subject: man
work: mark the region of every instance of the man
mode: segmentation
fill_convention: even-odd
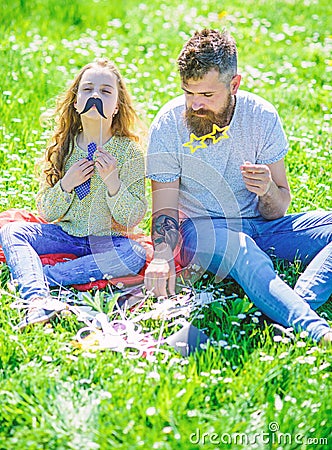
[[[238,89],[242,78],[237,72],[237,51],[234,39],[226,32],[204,30],[196,33],[184,46],[177,61],[184,95],[172,100],[162,108],[151,126],[147,168],[147,175],[152,181],[152,238],[155,250],[154,258],[146,271],[145,284],[157,297],[175,293],[175,269],[173,252],[179,247],[182,265],[193,263],[222,277],[230,276],[239,283],[255,305],[275,322],[307,331],[315,341],[331,342],[332,331],[327,322],[313,311],[327,301],[332,292],[332,213],[317,212],[289,215],[285,215],[291,199],[283,159],[287,152],[288,145],[278,114],[272,105],[258,96]],[[275,272],[270,256],[271,252],[278,257],[292,261],[299,258],[307,267],[292,290]]]

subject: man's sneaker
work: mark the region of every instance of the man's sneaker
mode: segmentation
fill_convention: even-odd
[[[17,330],[21,330],[30,325],[37,323],[46,323],[59,312],[68,308],[66,304],[57,300],[49,299],[40,299],[32,301],[28,304],[28,309],[24,318],[15,328]]]
[[[330,331],[329,331],[320,339],[319,344],[323,346],[332,346],[332,330]]]
[[[293,332],[293,328],[286,328],[281,325],[280,324],[275,322],[267,316],[262,313],[258,318],[258,325],[261,329],[265,329],[267,325],[269,328],[270,326],[271,333],[273,337],[279,336],[283,338],[285,337],[290,339],[291,340],[295,339],[295,336]]]
[[[293,332],[293,328],[292,327],[286,328],[281,325],[277,323],[272,323],[272,329],[273,335],[274,337],[279,336],[283,338],[285,337],[291,340],[295,340],[295,336]]]

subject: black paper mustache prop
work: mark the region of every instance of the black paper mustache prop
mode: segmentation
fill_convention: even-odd
[[[87,101],[83,110],[79,114],[81,115],[85,113],[90,110],[95,105],[98,112],[103,118],[107,119],[107,118],[104,114],[103,109],[103,105],[102,100],[98,98],[90,97]]]

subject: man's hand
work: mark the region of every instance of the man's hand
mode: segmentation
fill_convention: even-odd
[[[287,180],[283,159],[269,165],[259,164],[251,164],[249,161],[240,166],[243,180],[248,190],[258,195],[259,199],[258,208],[261,215],[268,220],[274,220],[284,216],[290,203],[291,198],[289,186]]]
[[[264,196],[270,189],[273,182],[271,173],[270,169],[267,165],[259,164],[252,164],[249,162],[245,162],[240,168],[242,174],[243,180],[248,190],[260,196]]]
[[[64,176],[61,180],[61,186],[64,191],[68,192],[72,192],[74,188],[80,185],[92,177],[94,170],[94,162],[84,158],[74,163],[68,170]]]
[[[175,294],[175,283],[176,279],[175,264],[172,249],[166,244],[165,243],[158,245],[155,251],[154,257],[145,272],[145,276],[144,280],[146,289],[153,292],[156,297],[162,296],[167,297],[168,295],[167,290],[171,296]]]

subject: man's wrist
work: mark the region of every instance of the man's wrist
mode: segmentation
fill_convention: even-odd
[[[272,189],[271,189],[273,184],[274,184],[273,180],[271,180],[268,187],[266,191],[263,195],[260,196],[261,198],[266,196],[267,198],[270,194],[271,196],[272,191],[271,193]]]
[[[156,260],[163,260],[168,262],[174,259],[174,256],[173,251],[170,245],[166,243],[162,243],[155,246],[154,247],[154,254],[153,259]]]
[[[154,246],[155,252],[164,252],[166,250],[170,249],[172,252],[172,249],[170,245],[164,241],[158,242],[154,241]]]

